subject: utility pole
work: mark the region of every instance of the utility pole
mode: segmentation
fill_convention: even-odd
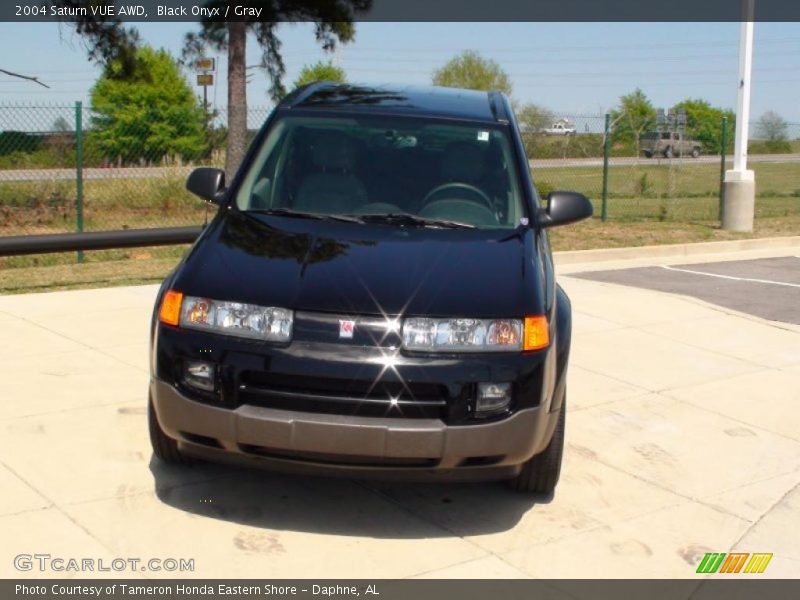
[[[733,169],[726,171],[724,186],[724,203],[722,219],[722,228],[726,230],[746,232],[752,231],[754,219],[755,187],[755,178],[753,170],[747,170],[747,151],[749,130],[753,36],[754,0],[742,0],[742,19],[740,33],[738,101],[735,134],[734,161]]]
[[[603,172],[602,195],[602,203],[601,218],[603,222],[608,221],[608,171],[609,165],[610,143],[611,117],[610,113],[606,113],[605,116],[604,133],[603,154]]]

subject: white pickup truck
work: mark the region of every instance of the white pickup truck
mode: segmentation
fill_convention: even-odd
[[[574,126],[567,121],[558,121],[552,125],[552,127],[543,129],[543,132],[548,135],[572,135],[576,134],[576,130]]]

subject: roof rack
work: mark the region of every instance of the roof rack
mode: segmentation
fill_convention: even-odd
[[[508,122],[508,113],[506,109],[506,104],[502,92],[495,90],[488,91],[488,97],[490,109],[495,120],[499,121]]]
[[[335,83],[328,81],[316,81],[301,87],[288,94],[279,104],[281,106],[290,108],[301,103],[318,90],[336,85]]]

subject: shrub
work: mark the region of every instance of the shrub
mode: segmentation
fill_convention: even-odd
[[[653,184],[649,180],[648,175],[645,171],[637,181],[637,194],[641,197],[649,196],[653,189]]]
[[[754,141],[749,144],[748,151],[751,154],[786,154],[792,152],[792,146],[787,140],[759,140],[758,141]]]
[[[547,199],[548,195],[555,189],[553,185],[548,182],[544,181],[535,181],[535,187],[539,196],[543,200]]]

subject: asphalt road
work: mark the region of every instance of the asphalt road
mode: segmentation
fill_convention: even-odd
[[[167,176],[186,176],[194,168],[188,165],[178,167],[136,167],[114,168],[88,168],[83,171],[83,180],[137,179]],[[0,182],[11,182],[53,180],[75,180],[75,169],[19,169],[17,170],[0,170]],[[674,163],[695,164],[719,164],[720,156],[709,155],[694,159],[690,157],[669,160],[656,158],[652,159],[629,157],[615,157],[610,160],[610,166],[653,165]],[[600,158],[538,159],[529,161],[533,169],[581,167],[602,167],[604,159]],[[747,158],[751,163],[800,163],[800,154],[775,154],[771,155],[752,155]]]
[[[800,256],[788,256],[784,257],[685,265],[670,265],[595,272],[571,275],[580,278],[690,296],[721,306],[766,319],[800,325]]]

